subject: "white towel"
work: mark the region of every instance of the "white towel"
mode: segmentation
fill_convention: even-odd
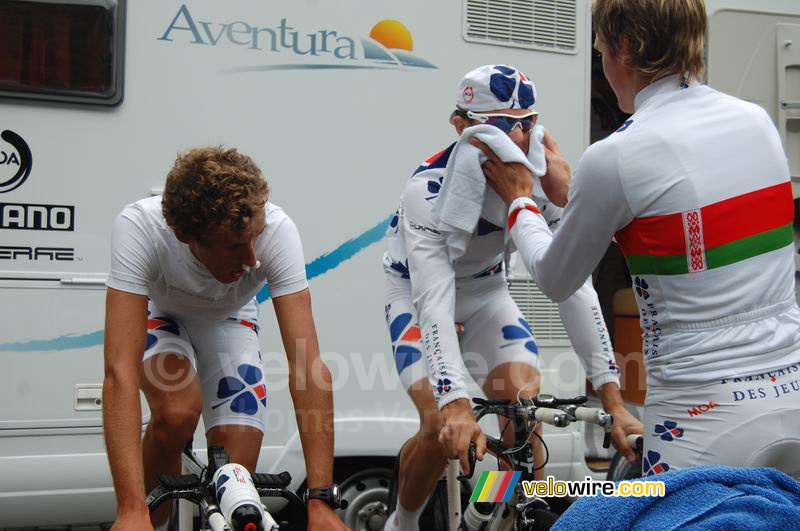
[[[473,137],[479,139],[491,148],[501,160],[508,162],[521,162],[538,178],[546,173],[544,149],[541,143],[544,132],[543,126],[536,126],[532,132],[529,152],[527,157],[508,136],[496,127],[487,125],[476,125],[465,129],[449,157],[444,180],[433,210],[434,219],[438,222],[437,228],[445,237],[451,262],[462,256],[480,218],[500,227],[505,226],[507,207],[500,197],[487,185],[481,166],[488,158],[468,141]]]

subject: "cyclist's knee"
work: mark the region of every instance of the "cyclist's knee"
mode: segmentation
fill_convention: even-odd
[[[153,435],[166,444],[174,443],[177,447],[182,447],[192,436],[195,430],[202,412],[202,398],[192,397],[188,400],[176,401],[172,402],[168,400],[151,410],[151,424]]]
[[[505,399],[514,401],[520,396],[532,396],[538,394],[540,388],[541,378],[539,371],[532,365],[525,363],[507,363],[494,368],[489,374],[483,385],[483,389],[488,398],[495,400]]]

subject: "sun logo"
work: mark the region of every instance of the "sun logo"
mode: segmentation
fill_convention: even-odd
[[[407,27],[399,21],[391,19],[386,19],[378,22],[372,29],[369,35],[371,38],[389,49],[397,49],[409,51],[413,51],[413,39],[411,34]]]
[[[402,22],[392,19],[384,19],[376,23],[372,28],[367,39],[361,39],[364,47],[364,58],[383,64],[382,68],[391,68],[399,66],[406,68],[438,68],[428,61],[412,53],[414,48],[414,40],[410,31]]]

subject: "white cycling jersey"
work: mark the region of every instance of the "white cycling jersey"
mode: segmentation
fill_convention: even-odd
[[[272,298],[301,291],[308,286],[300,237],[292,220],[278,207],[270,203],[265,204],[266,228],[255,241],[255,253],[260,265],[244,274],[239,280],[228,284],[218,282],[191,252],[187,244],[180,242],[163,217],[160,197],[151,197],[126,206],[113,222],[111,271],[107,283],[110,288],[149,297],[144,361],[163,353],[174,353],[189,359],[198,374],[204,402],[203,419],[207,430],[220,425],[247,425],[263,431],[267,402],[267,392],[258,338],[258,307],[255,296],[267,281]],[[173,383],[179,389],[183,379]],[[150,371],[150,364],[144,363],[143,368]]]
[[[179,241],[163,217],[160,197],[152,197],[127,205],[113,222],[111,270],[107,282],[109,287],[123,291],[147,296],[164,312],[174,317],[216,321],[234,317],[253,319],[256,306],[248,304],[263,286],[265,281],[269,283],[270,295],[276,297],[300,291],[308,287],[301,242],[296,226],[280,207],[266,203],[266,228],[255,241],[255,254],[260,263],[259,268],[252,268],[239,280],[227,284],[217,281],[191,252],[186,244]]]
[[[696,83],[686,87],[671,77],[653,83],[635,96],[636,113],[613,135],[589,147],[577,166],[560,230],[553,235],[529,198],[515,199],[510,208],[511,233],[522,259],[540,288],[554,300],[562,300],[575,290],[592,271],[615,234],[633,277],[644,333],[644,354],[650,385],[703,383],[779,369],[800,361],[800,312],[795,301],[792,192],[787,162],[778,133],[764,109]]]
[[[401,197],[401,205],[386,232],[387,251],[384,256],[384,270],[396,281],[410,283],[410,292],[419,322],[419,331],[414,336],[420,336],[430,379],[440,408],[459,398],[468,398],[460,347],[454,324],[455,317],[460,315],[458,291],[475,292],[474,283],[486,282],[496,284],[494,276],[502,273],[506,249],[505,228],[490,223],[482,216],[463,256],[451,263],[444,238],[437,229],[432,210],[445,175],[446,164],[454,146],[450,147],[428,159],[418,168],[407,184]],[[589,280],[584,279],[585,283],[576,294],[560,304],[561,315],[574,348],[583,360],[588,376],[595,388],[610,382],[618,382],[618,370],[595,292]],[[562,210],[540,197],[548,225],[556,227]],[[497,334],[512,333],[519,327],[520,334],[530,334],[527,323],[521,324],[515,318],[504,330],[497,330]],[[389,322],[394,342],[400,339],[401,328],[394,330],[395,323]],[[408,362],[405,358],[396,363],[401,374]],[[390,295],[387,303],[397,306],[398,300]],[[406,349],[396,349],[395,355],[406,355]],[[504,358],[487,353],[487,357],[495,360]],[[510,297],[506,297],[515,311],[519,312]],[[501,288],[507,294],[507,287],[502,284]]]

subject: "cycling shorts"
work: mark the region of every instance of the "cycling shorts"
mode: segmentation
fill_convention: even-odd
[[[478,385],[482,386],[490,372],[502,364],[514,362],[526,364],[539,369],[538,349],[530,326],[511,297],[505,280],[501,274],[489,277],[456,282],[456,299],[454,321],[463,324],[464,332],[460,334],[459,340],[464,370],[468,372]],[[415,383],[428,376],[417,314],[412,301],[410,280],[386,275],[386,320],[389,330],[395,364],[403,385],[407,390]],[[529,382],[515,382],[520,388]]]
[[[767,466],[776,468],[796,477],[800,476],[800,362],[771,372],[723,380],[704,385],[649,387],[644,412],[644,438],[643,475],[652,475],[670,470],[702,465],[719,465],[753,467]]]
[[[177,319],[160,311],[151,300],[148,306],[147,338],[143,360],[164,352],[176,353],[190,360],[200,382],[203,398],[203,418],[206,430],[222,425],[247,425],[264,432],[267,395],[258,337],[257,304],[253,299],[240,313],[248,318],[237,317],[215,322]],[[174,374],[175,386],[185,385],[190,380]]]

